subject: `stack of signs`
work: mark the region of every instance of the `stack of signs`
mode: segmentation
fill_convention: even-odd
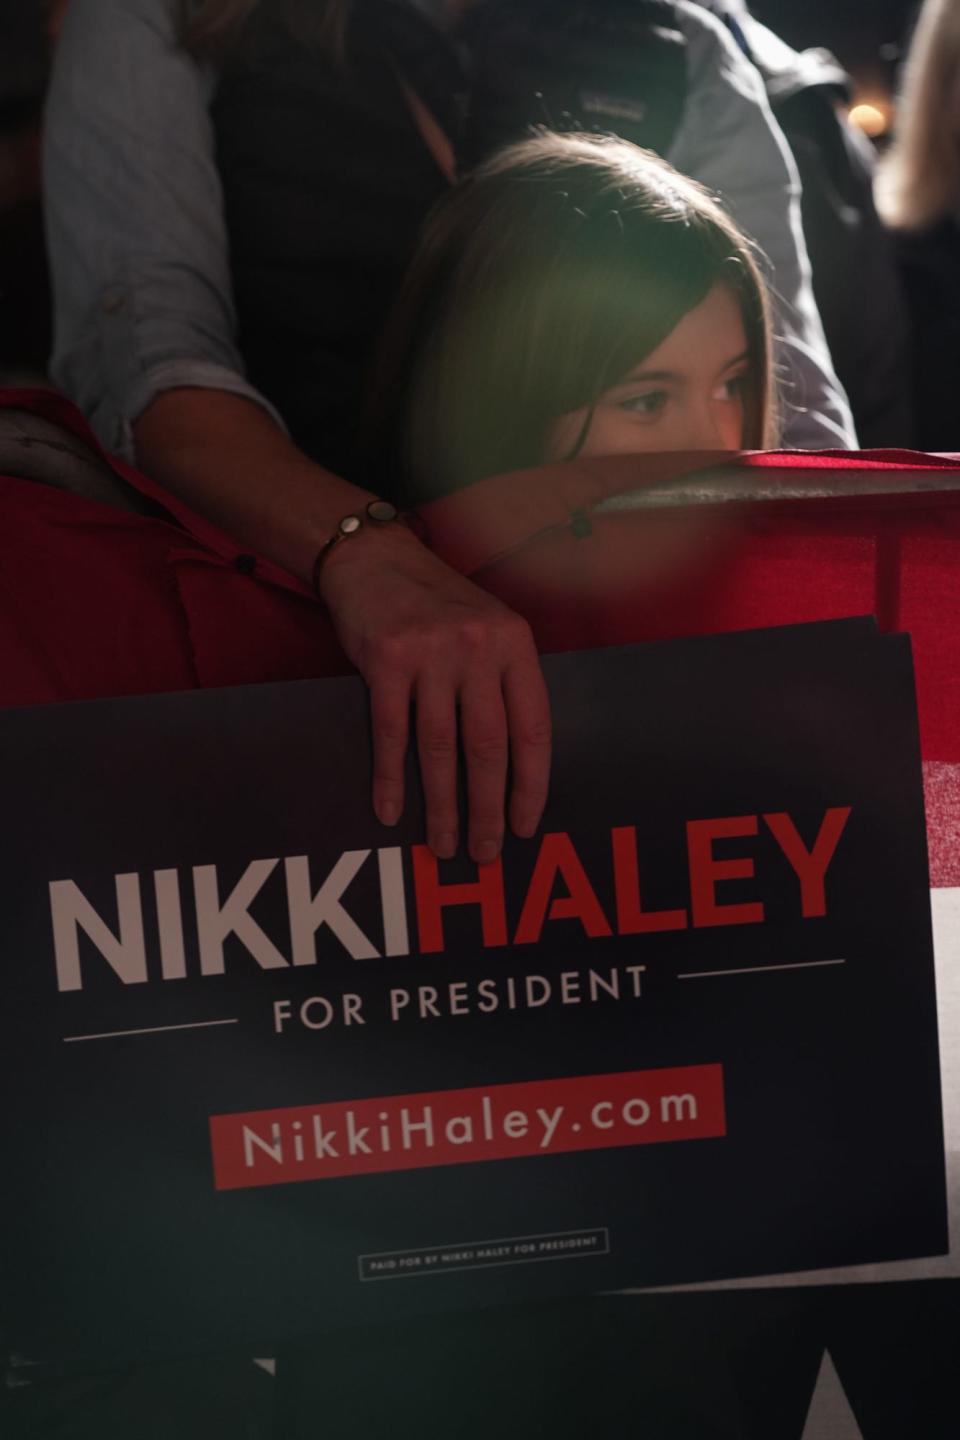
[[[36,1359],[274,1344],[330,1327],[536,1296],[778,1273],[935,1254],[946,1250],[945,1187],[925,835],[909,641],[857,620],[554,657],[546,662],[557,734],[550,806],[537,839],[507,842],[501,862],[479,869],[463,856],[439,864],[424,847],[416,800],[397,829],[381,829],[370,812],[367,696],[360,680],[287,684],[7,712],[2,716],[4,995],[5,1317],[17,1348]]]

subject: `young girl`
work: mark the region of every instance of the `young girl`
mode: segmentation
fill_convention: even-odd
[[[390,323],[371,390],[407,496],[423,498],[487,476],[578,456],[673,450],[728,450],[769,447],[774,439],[768,300],[747,240],[704,190],[650,153],[620,140],[544,133],[503,150],[458,186],[432,213]]]

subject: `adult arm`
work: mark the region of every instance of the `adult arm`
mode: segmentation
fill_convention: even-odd
[[[739,50],[722,23],[695,3],[677,0],[677,13],[688,42],[688,93],[683,122],[668,158],[679,169],[718,193],[740,228],[760,247],[773,301],[776,338],[775,351],[784,444],[797,448],[856,448],[857,440],[849,403],[833,368],[813,293],[810,266],[801,224],[799,179],[791,151],[771,111],[760,74]]]
[[[57,49],[45,115],[43,168],[45,216],[55,305],[52,377],[82,406],[104,446],[133,460],[132,423],[162,391],[178,386],[216,387],[270,407],[247,381],[237,346],[226,233],[209,110],[216,76],[176,48],[173,0],[70,0]]]
[[[48,235],[56,308],[53,377],[83,406],[106,445],[136,459],[151,475],[249,546],[307,581],[314,557],[344,514],[359,510],[372,496],[309,461],[289,440],[276,413],[246,380],[237,347],[223,211],[208,108],[215,78],[176,47],[170,0],[72,0],[61,38],[47,109],[45,175]],[[470,853],[479,861],[492,859],[501,846],[508,751],[513,770],[509,819],[517,834],[531,835],[543,810],[549,761],[549,714],[545,688],[527,625],[507,608],[445,566],[401,526],[365,530],[332,551],[322,569],[322,593],[345,649],[370,686],[374,736],[374,806],[382,821],[392,823],[400,813],[411,701],[416,706],[416,731],[426,803],[428,841],[439,855],[451,855],[457,838],[456,773],[458,725],[467,761]]]

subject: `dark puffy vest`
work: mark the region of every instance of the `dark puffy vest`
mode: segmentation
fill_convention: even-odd
[[[376,476],[363,476],[357,457],[364,374],[426,216],[448,185],[411,115],[399,76],[404,77],[451,136],[463,165],[474,163],[499,144],[522,137],[534,124],[617,133],[664,152],[683,113],[685,68],[682,37],[670,27],[671,7],[662,0],[488,0],[473,11],[457,45],[403,0],[355,0],[344,65],[332,60],[286,17],[296,7],[260,0],[242,42],[223,68],[213,109],[218,165],[223,186],[240,344],[250,380],[278,407],[299,446],[333,471],[384,490]]]

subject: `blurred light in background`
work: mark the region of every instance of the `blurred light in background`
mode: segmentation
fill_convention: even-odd
[[[848,119],[872,140],[885,135],[891,125],[892,109],[890,102],[885,99],[876,99],[869,101],[861,101],[853,105],[848,113]]]

